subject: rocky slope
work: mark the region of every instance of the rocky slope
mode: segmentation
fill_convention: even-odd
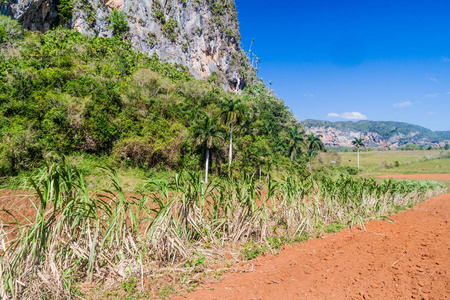
[[[322,139],[326,146],[331,147],[352,147],[352,141],[356,138],[362,137],[365,141],[365,146],[375,148],[397,147],[409,144],[421,145],[442,146],[450,142],[450,138],[445,135],[446,132],[435,132],[417,125],[399,122],[375,121],[361,121],[355,122],[351,121],[341,122],[334,122],[315,120],[305,120],[302,123],[307,132],[311,131],[316,134],[320,134],[324,137]]]
[[[131,41],[133,48],[150,55],[157,54],[161,60],[176,63],[187,67],[196,78],[203,79],[213,75],[223,84],[224,89],[229,89],[235,91],[241,90],[245,84],[245,68],[250,65],[239,45],[240,41],[239,28],[234,0],[51,0],[7,0],[1,6],[1,13],[12,17],[20,22],[25,29],[46,31],[59,24],[87,34],[106,37],[111,37],[113,33],[110,15],[115,9],[125,16],[128,28],[123,37]]]

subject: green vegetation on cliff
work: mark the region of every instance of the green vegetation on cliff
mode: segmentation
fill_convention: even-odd
[[[449,140],[450,142],[450,131],[437,131],[435,132],[441,139],[445,140]]]
[[[205,157],[204,144],[195,143],[193,128],[207,116],[213,118],[220,116],[225,103],[238,99],[242,105],[244,119],[234,128],[233,147],[233,169],[250,168],[254,171],[262,162],[290,163],[289,144],[284,141],[289,128],[299,127],[292,114],[281,100],[275,96],[257,79],[239,95],[224,92],[214,81],[200,81],[193,78],[183,67],[160,62],[156,56],[150,57],[134,51],[128,43],[115,38],[111,39],[83,35],[74,30],[58,29],[44,33],[23,31],[18,23],[1,16],[0,29],[1,44],[0,67],[0,176],[14,175],[39,163],[46,152],[57,151],[63,154],[81,154],[86,153],[105,158],[110,162],[132,167],[174,169],[188,168],[195,169],[202,167]],[[226,141],[230,124],[217,122],[217,126],[224,132],[224,141],[211,147],[212,172],[227,173],[228,151]],[[305,164],[300,151],[293,161],[298,164]]]

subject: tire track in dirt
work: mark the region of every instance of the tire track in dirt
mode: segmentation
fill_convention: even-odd
[[[366,230],[349,229],[292,247],[288,247],[280,253],[279,257],[267,256],[248,262],[253,265],[253,272],[241,274],[235,273],[230,274],[221,282],[206,284],[192,293],[187,295],[187,299],[406,299],[450,299],[450,193],[431,198],[413,208],[390,217],[395,222],[374,220],[366,224]]]

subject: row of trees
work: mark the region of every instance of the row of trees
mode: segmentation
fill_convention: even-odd
[[[249,120],[249,116],[241,100],[237,99],[226,99],[220,107],[220,111],[219,116],[212,116],[206,115],[198,122],[193,125],[192,131],[195,144],[205,149],[205,182],[208,182],[208,175],[211,148],[220,146],[225,140],[225,133],[220,125],[226,125],[229,129],[228,171],[230,174],[233,157],[233,134],[235,128],[240,126]],[[312,160],[319,152],[324,150],[324,145],[321,139],[322,135],[316,135],[312,132],[308,135],[300,126],[288,127],[284,136],[279,139],[279,143],[283,143],[288,146],[290,159],[292,163],[295,156],[302,154],[307,159],[310,172],[312,172],[311,167]],[[254,155],[258,157],[259,163],[259,176],[261,179],[261,163],[266,157],[271,155],[267,148],[255,146],[256,150]]]

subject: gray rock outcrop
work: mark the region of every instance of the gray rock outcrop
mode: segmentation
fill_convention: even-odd
[[[112,11],[116,9],[125,15],[129,28],[125,35],[135,49],[149,55],[157,54],[161,60],[186,66],[197,79],[204,79],[216,73],[219,81],[223,83],[223,88],[237,92],[241,90],[245,84],[241,66],[246,63],[246,57],[239,46],[240,40],[239,28],[234,1],[230,0],[98,0],[67,0],[63,2],[71,4],[71,12],[65,26],[75,29],[82,33],[104,37],[111,37],[113,33],[109,18]],[[20,22],[24,28],[31,30],[47,31],[56,23],[62,21],[58,17],[62,0],[9,0],[1,5],[1,13],[8,15]]]
[[[322,127],[305,127],[306,132],[312,132],[316,135],[322,135],[321,139],[327,147],[353,147],[352,141],[356,138],[363,138],[365,147],[370,148],[386,148],[388,147],[395,148],[409,144],[438,147],[443,146],[450,141],[431,141],[423,140],[417,141],[412,139],[419,133],[417,132],[411,132],[407,135],[400,133],[396,133],[387,139],[382,137],[377,132],[364,132],[350,129],[342,130],[331,127],[320,126]]]

